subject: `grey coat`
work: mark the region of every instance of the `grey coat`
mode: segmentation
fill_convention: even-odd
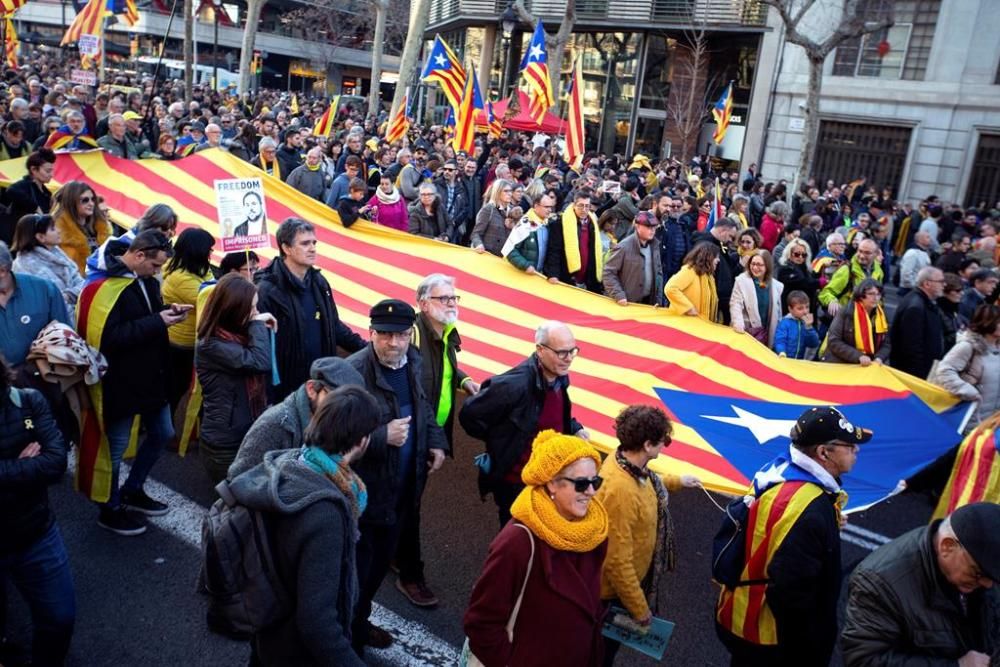
[[[863,353],[855,347],[854,316],[854,309],[853,300],[845,306],[841,307],[831,323],[827,336],[827,349],[821,361],[829,362],[857,364]],[[875,357],[884,363],[888,363],[891,351],[890,337],[887,333],[883,337],[881,346],[876,350]]]
[[[969,431],[1000,408],[1000,376],[996,372],[998,361],[996,348],[991,349],[984,337],[970,330],[959,332],[957,343],[949,350],[938,364],[931,380],[962,400],[976,402],[977,406],[968,426]]]
[[[355,556],[358,533],[353,504],[336,485],[301,461],[299,450],[268,452],[263,462],[232,480],[229,487],[239,503],[249,508],[266,513],[269,536],[277,574],[293,601],[293,615],[257,633],[253,641],[261,665],[345,665],[362,667],[364,663],[351,648],[351,622],[359,591]]]
[[[510,233],[505,224],[506,216],[494,203],[487,203],[477,212],[475,225],[471,235],[470,244],[472,248],[483,246],[486,251],[497,256],[501,256],[501,251]]]
[[[408,229],[409,233],[429,238],[437,238],[443,236],[450,239],[453,231],[453,224],[447,220],[444,209],[444,204],[436,197],[432,213],[428,213],[420,201],[410,204],[408,208],[409,222]]]
[[[288,177],[286,183],[300,192],[310,197],[322,202],[326,188],[325,175],[322,169],[314,171],[309,170],[308,166],[304,164],[295,168]]]
[[[624,298],[631,303],[654,303],[661,291],[663,283],[660,244],[655,238],[648,243],[650,258],[653,264],[652,280],[648,294],[643,294],[644,272],[644,260],[640,250],[640,243],[636,234],[632,233],[619,243],[611,252],[603,267],[603,282],[605,294],[617,301]]]
[[[12,264],[12,271],[20,273],[24,273],[48,280],[56,285],[63,297],[68,307],[68,312],[72,313],[74,309],[85,282],[78,269],[76,263],[65,254],[58,246],[49,251],[44,246],[39,246],[30,251],[18,253]]]
[[[281,402],[268,408],[252,425],[244,438],[234,461],[230,466],[228,478],[231,480],[262,462],[268,452],[301,447],[303,440],[303,433],[311,418],[312,409],[304,386],[300,386]]]

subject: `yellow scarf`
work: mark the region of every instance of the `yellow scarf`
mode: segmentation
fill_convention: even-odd
[[[319,171],[321,165],[319,164],[314,165],[310,165],[306,162],[307,169],[310,171],[314,172]]]
[[[273,169],[272,174],[275,178],[281,179],[279,162],[276,158],[271,164]],[[259,157],[259,161],[260,167],[263,171],[267,172],[268,168],[266,159],[261,155]]]
[[[547,494],[544,486],[527,486],[516,498],[511,508],[511,515],[524,524],[537,536],[554,549],[579,553],[589,552],[596,548],[608,538],[608,516],[604,507],[596,498],[592,499],[586,515],[583,519],[575,521],[566,520],[557,510],[554,503]]]
[[[581,259],[579,245],[578,221],[572,206],[567,206],[562,215],[562,230],[568,271],[571,275],[581,270]],[[593,246],[592,255],[596,264],[596,274],[599,280],[603,273],[603,251],[599,233],[596,222],[596,217],[592,212],[587,215],[593,226],[591,234],[591,242]]]

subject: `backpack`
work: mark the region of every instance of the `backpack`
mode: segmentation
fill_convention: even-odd
[[[764,583],[768,580],[740,580],[746,564],[746,546],[749,515],[749,508],[742,496],[733,500],[727,505],[724,518],[713,540],[712,553],[712,576],[715,581],[727,588]]]
[[[207,621],[210,630],[235,638],[246,638],[264,628],[290,615],[292,611],[290,596],[277,574],[271,549],[264,513],[239,505],[226,480],[215,487],[220,497],[212,506],[202,525],[202,569],[199,580],[199,587],[209,598]]]

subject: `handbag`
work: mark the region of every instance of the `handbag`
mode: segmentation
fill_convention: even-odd
[[[514,606],[510,617],[505,627],[508,638],[513,643],[513,631],[526,588],[531,573],[535,551],[535,547],[534,538],[530,530],[522,524],[513,524],[524,529],[528,534],[531,548],[526,575],[519,594]],[[459,667],[484,667],[484,663],[472,653],[468,637],[466,637],[462,650],[459,662]]]

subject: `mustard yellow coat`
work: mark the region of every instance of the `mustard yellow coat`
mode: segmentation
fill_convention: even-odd
[[[715,323],[718,309],[718,300],[714,277],[709,274],[699,276],[690,265],[685,264],[681,269],[668,280],[664,288],[665,295],[669,302],[668,312],[684,316],[692,307],[696,310],[698,318]]]
[[[178,269],[167,274],[164,279],[162,287],[162,297],[165,304],[186,304],[197,306],[199,287],[208,277],[199,276],[190,272]],[[185,320],[168,328],[168,334],[171,344],[186,348],[194,348],[196,335],[197,312],[192,312]]]
[[[86,260],[92,252],[85,232],[67,213],[56,219],[55,224],[61,235],[61,241],[59,246],[76,264],[81,275],[85,275],[85,266]],[[111,235],[112,231],[110,223],[97,221],[96,226],[96,242],[98,247]]]
[[[651,566],[654,553],[657,528],[657,497],[652,485],[646,480],[639,481],[619,466],[613,453],[605,459],[600,472],[605,481],[595,497],[604,505],[608,515],[609,530],[607,555],[602,569],[601,586],[601,599],[608,600],[617,598],[634,618],[644,618],[650,610],[640,584]],[[662,478],[669,491],[679,489],[681,485],[679,476],[667,475]]]

